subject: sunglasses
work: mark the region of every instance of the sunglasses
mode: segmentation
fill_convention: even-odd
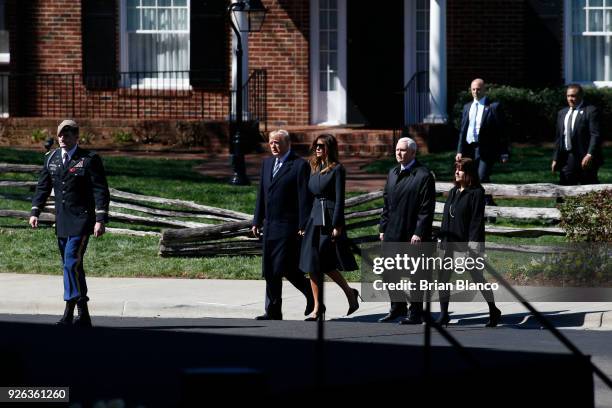
[[[315,149],[319,149],[324,150],[326,146],[327,145],[319,143],[315,145]]]

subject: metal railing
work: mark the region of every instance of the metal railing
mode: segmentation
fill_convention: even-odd
[[[429,71],[419,71],[413,75],[404,88],[404,118],[403,125],[406,127],[417,124],[422,123],[431,110],[430,103]]]
[[[248,122],[248,121],[262,123],[264,126],[264,131],[267,132],[268,113],[267,110],[267,71],[264,69],[254,69],[249,76],[243,87],[243,121]],[[231,94],[230,102],[231,120],[235,120],[236,91],[232,89]]]
[[[217,72],[185,71],[144,71],[142,72],[121,72],[110,74],[52,73],[0,73],[0,115],[16,117],[68,117],[179,119],[227,120],[229,116],[228,103],[230,96],[228,90],[218,81],[213,80],[218,77]]]

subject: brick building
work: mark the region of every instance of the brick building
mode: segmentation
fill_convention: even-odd
[[[612,83],[612,0],[393,0],[378,3],[364,0],[263,0],[268,12],[262,31],[245,36],[244,79],[256,70],[265,70],[267,119],[269,123],[296,126],[323,124],[363,124],[380,128],[397,128],[408,122],[444,122],[459,90],[467,89],[471,78],[479,76],[492,83],[537,87],[573,82],[604,86]],[[4,117],[59,117],[190,118],[202,120],[226,120],[230,110],[230,91],[234,86],[236,60],[231,48],[234,41],[225,13],[228,0],[0,0],[0,106]],[[415,104],[423,105],[423,109],[413,110]]]

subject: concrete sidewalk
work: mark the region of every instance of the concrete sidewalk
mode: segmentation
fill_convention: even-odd
[[[264,312],[265,281],[168,279],[152,278],[103,278],[89,277],[88,281],[91,312],[93,316],[138,317],[184,318],[214,317],[221,318],[252,318]],[[63,285],[61,276],[0,273],[0,313],[11,314],[52,314],[59,315],[63,312],[64,304],[62,300]],[[612,303],[564,303],[540,302],[533,305],[560,328],[591,330],[612,330]],[[485,303],[457,303],[451,304],[451,324],[463,326],[482,325],[488,320],[488,309]],[[520,303],[498,303],[503,313],[502,324],[533,328],[540,325]],[[285,282],[283,311],[285,320],[303,320],[304,298],[293,286]],[[348,304],[346,298],[337,285],[330,283],[326,285],[327,319],[344,319]],[[361,302],[360,309],[347,319],[355,321],[374,322],[388,311],[388,303]],[[439,310],[437,304],[432,304],[433,311]],[[351,285],[359,290],[359,284]]]

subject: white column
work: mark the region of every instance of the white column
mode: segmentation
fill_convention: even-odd
[[[424,120],[428,123],[446,123],[448,119],[446,108],[447,102],[447,77],[446,54],[446,0],[430,0],[430,20],[429,79],[431,114]]]

